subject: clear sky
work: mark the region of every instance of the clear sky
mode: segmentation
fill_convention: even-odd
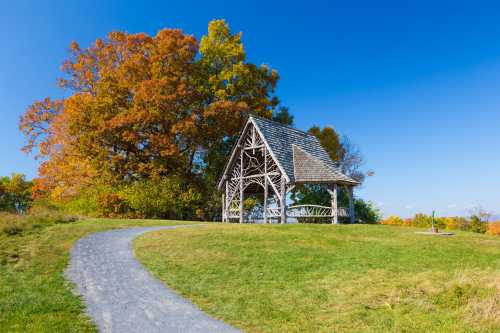
[[[165,27],[175,27],[199,37],[206,32],[208,22],[215,18],[226,18],[233,31],[242,31],[249,60],[256,63],[267,63],[282,75],[276,92],[296,117],[296,126],[304,130],[314,124],[334,126],[338,131],[349,136],[361,149],[366,159],[366,168],[376,172],[357,193],[362,197],[377,203],[385,214],[396,213],[405,216],[435,210],[442,215],[464,214],[470,207],[480,205],[490,211],[500,212],[500,4],[480,1],[303,1],[295,3],[291,1],[74,1],[0,1],[0,176],[20,171],[31,177],[36,176],[37,162],[20,152],[23,139],[17,129],[18,117],[32,101],[48,96],[59,96],[55,81],[70,42],[74,40],[85,46],[112,30],[154,33]]]

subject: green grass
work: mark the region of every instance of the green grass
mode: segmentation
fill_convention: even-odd
[[[219,225],[203,228],[150,232],[134,241],[136,254],[153,274],[208,313],[248,332],[500,332],[500,238],[462,232],[451,238],[417,235],[415,229],[388,226],[348,225],[335,226],[327,225]]]
[[[64,280],[63,272],[69,262],[69,252],[75,241],[84,236],[93,232],[132,226],[139,226],[185,224],[189,222],[130,220],[111,220],[95,219],[63,224],[32,224],[26,225],[22,220],[20,224],[22,228],[13,233],[10,221],[5,222],[0,215],[0,226],[7,226],[0,231],[0,332],[96,332],[95,327],[84,313],[84,309],[81,300],[71,292],[72,286]]]

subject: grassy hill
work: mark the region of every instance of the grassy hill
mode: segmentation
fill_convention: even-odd
[[[500,332],[500,239],[472,233],[459,232],[456,236],[447,238],[414,234],[416,229],[389,226],[347,225],[334,226],[330,225],[219,225],[202,228],[155,232],[141,236],[135,243],[136,255],[156,276],[207,312],[249,332]]]
[[[91,233],[110,229],[139,226],[185,224],[189,222],[184,222],[152,220],[126,220],[92,219],[71,223],[53,218],[28,217],[14,217],[7,215],[0,215],[0,332],[96,332],[96,328],[85,314],[83,305],[80,299],[71,292],[72,287],[64,278],[63,272],[69,261],[69,252],[73,245],[78,239]]]

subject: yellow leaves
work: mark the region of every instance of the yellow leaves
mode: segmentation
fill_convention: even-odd
[[[405,223],[403,219],[397,216],[389,216],[388,218],[384,219],[381,223],[381,224],[388,225],[404,225]]]
[[[245,58],[245,53],[241,39],[242,35],[241,33],[235,34],[231,34],[228,24],[223,20],[213,20],[209,23],[208,30],[208,35],[202,37],[200,44],[200,51],[202,55],[221,56],[231,58],[233,62],[243,61]]]
[[[220,100],[224,100],[226,99],[228,95],[226,90],[224,89],[219,89],[215,91],[215,96]]]

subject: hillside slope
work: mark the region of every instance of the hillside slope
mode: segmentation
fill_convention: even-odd
[[[500,326],[500,239],[471,233],[459,232],[456,236],[447,238],[414,234],[416,229],[387,226],[353,225],[332,226],[328,225],[233,225],[212,226],[204,228],[157,232],[144,235],[135,241],[136,256],[153,274],[208,313],[248,332],[427,332],[499,332]]]

